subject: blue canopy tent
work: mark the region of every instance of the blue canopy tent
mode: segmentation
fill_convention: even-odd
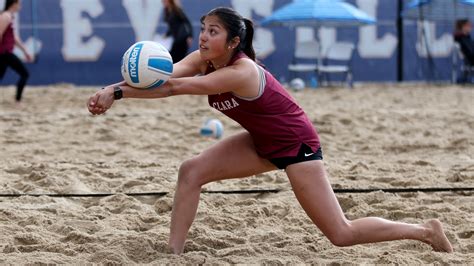
[[[295,0],[288,4],[287,4],[276,10],[269,16],[262,20],[260,24],[263,26],[281,26],[294,27],[299,26],[314,27],[317,31],[321,26],[330,27],[357,26],[376,23],[375,19],[354,6],[341,0]],[[318,51],[317,70],[322,64],[321,51]],[[321,40],[315,40],[319,43]],[[322,49],[320,45],[318,49]]]
[[[455,20],[460,19],[474,19],[474,0],[411,0],[402,11],[401,15],[404,19],[408,19],[424,21],[437,21],[447,23],[454,25]],[[422,29],[422,38],[425,38],[426,49],[428,53],[428,63],[431,71],[435,71],[431,74],[436,74],[436,67],[431,56],[426,35],[427,33],[423,26]],[[456,78],[456,74],[452,74],[452,81],[455,82]],[[456,73],[453,68],[453,73]]]
[[[291,3],[284,6],[273,12],[273,14],[261,21],[261,25],[265,26],[270,25],[299,26],[311,26],[315,27],[326,26],[330,27],[351,26],[355,26],[375,23],[376,20],[352,5],[341,0],[296,0]]]
[[[403,11],[402,16],[407,19],[423,20],[438,21],[452,21],[457,19],[468,18],[474,19],[474,0],[414,0],[409,2]]]

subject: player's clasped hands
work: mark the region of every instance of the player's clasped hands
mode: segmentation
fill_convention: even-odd
[[[110,91],[114,89],[111,87],[107,87],[101,90],[100,90],[94,94],[90,97],[87,103],[88,111],[94,115],[97,115],[104,114],[112,105],[114,101],[114,97],[112,92]]]

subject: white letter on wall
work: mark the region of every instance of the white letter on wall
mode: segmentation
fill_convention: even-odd
[[[309,56],[308,58],[313,58],[318,54],[325,55],[330,47],[337,42],[337,33],[335,27],[319,27],[316,29],[312,27],[296,27],[296,35],[295,46],[303,45],[305,43],[312,42],[316,42],[320,48],[319,47],[319,51],[314,51],[314,55]],[[315,34],[317,34],[317,39],[315,35]]]
[[[104,41],[102,39],[95,36],[90,37],[93,34],[91,22],[81,16],[83,12],[87,12],[93,19],[103,13],[103,7],[99,0],[83,0],[79,1],[75,0],[61,0],[61,7],[63,11],[63,21],[64,25],[63,29],[64,45],[62,49],[62,53],[65,61],[96,61],[99,57],[105,45]],[[89,37],[91,38],[86,42],[82,41],[84,37]]]
[[[372,26],[361,26],[359,33],[359,38],[358,51],[360,56],[364,58],[391,58],[396,48],[398,42],[396,36],[387,32],[382,38],[377,38],[377,26],[370,25]],[[373,17],[377,17],[377,12],[378,0],[357,0],[357,3],[360,9],[364,11],[368,14]]]
[[[449,33],[443,34],[438,40],[436,37],[436,24],[434,23],[425,21],[425,22],[418,21],[418,40],[416,44],[416,48],[418,53],[420,57],[428,57],[429,54],[432,57],[446,57],[450,56],[454,44],[453,42],[453,38]]]
[[[126,10],[135,33],[135,41],[153,40],[155,36],[156,29],[160,20],[160,16],[162,12],[162,0],[123,0],[122,3]]]
[[[232,5],[236,11],[240,13],[243,17],[247,18],[252,19],[252,11],[264,17],[268,16],[272,14],[274,4],[274,0],[232,0]],[[256,51],[257,56],[262,59],[265,58],[275,51],[275,47],[273,34],[270,30],[258,27],[259,28],[255,28],[254,39],[254,47]]]

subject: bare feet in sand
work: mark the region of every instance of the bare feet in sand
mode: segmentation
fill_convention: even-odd
[[[426,235],[425,240],[426,243],[431,245],[435,251],[452,253],[450,252],[454,252],[452,246],[445,234],[443,229],[442,224],[439,220],[435,219],[432,219],[423,224],[422,226],[427,229],[428,234]]]

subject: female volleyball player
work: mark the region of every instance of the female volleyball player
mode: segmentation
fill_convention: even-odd
[[[21,7],[21,0],[6,0],[4,11],[0,15],[0,79],[2,79],[8,67],[10,67],[19,74],[20,78],[16,85],[16,97],[15,97],[17,104],[21,101],[24,88],[30,74],[20,59],[13,53],[14,47],[16,45],[21,49],[28,61],[32,61],[32,57],[28,52],[19,37],[14,32],[13,26],[14,15],[20,11]]]
[[[225,179],[245,177],[281,168],[285,170],[297,199],[312,221],[334,245],[339,246],[404,239],[419,240],[431,245],[436,251],[452,252],[452,246],[443,231],[441,222],[434,219],[422,224],[411,224],[389,221],[381,218],[371,217],[358,219],[351,221],[345,217],[329,183],[323,164],[319,138],[309,119],[300,107],[271,74],[255,63],[255,55],[252,44],[254,29],[251,21],[243,18],[233,10],[228,8],[215,8],[201,19],[202,26],[199,38],[199,50],[192,53],[175,65],[172,77],[166,84],[155,90],[140,90],[129,87],[123,82],[111,85],[91,96],[88,102],[88,108],[91,113],[96,115],[105,113],[118,98],[159,98],[183,94],[208,95],[210,105],[236,121],[244,127],[246,131],[224,139],[195,157],[183,162],[179,170],[177,185],[172,212],[169,245],[173,252],[178,254],[183,252],[186,236],[196,214],[202,185],[210,182]]]

